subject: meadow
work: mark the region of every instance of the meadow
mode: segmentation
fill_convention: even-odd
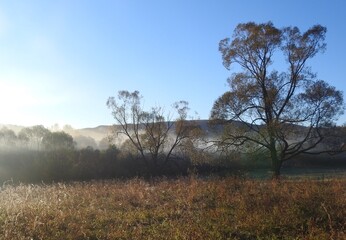
[[[137,178],[126,180],[112,180],[43,184],[22,184],[4,183],[0,191],[0,239],[72,239],[76,240],[88,239],[92,240],[101,239],[292,239],[346,239],[346,177],[320,180],[284,179],[279,181],[251,179],[240,177],[199,177],[192,175],[188,177],[166,178],[155,178],[148,180]]]

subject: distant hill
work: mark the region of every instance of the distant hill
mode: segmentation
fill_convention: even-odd
[[[66,132],[72,136],[78,144],[80,140],[84,142],[88,139],[86,138],[91,138],[96,141],[95,142],[97,146],[98,145],[102,139],[107,138],[107,137],[112,135],[114,131],[114,125],[99,125],[101,126],[85,128],[77,129],[72,128],[62,129]],[[27,126],[22,126],[7,124],[0,124],[0,129],[4,127],[5,127],[12,130],[17,134],[22,129],[26,127]],[[210,127],[208,125],[208,120],[196,120],[197,125],[207,133],[211,132],[210,131]],[[119,138],[120,142],[122,142],[121,138],[120,140]],[[120,131],[120,125],[119,127],[118,125],[119,129]]]
[[[63,129],[64,131],[72,136],[77,144],[77,148],[83,148],[88,146],[92,146],[94,148],[104,149],[108,147],[109,144],[108,139],[116,132],[115,127],[119,128],[119,133],[121,129],[121,126],[107,125],[102,125],[95,127],[75,129],[67,125]],[[209,122],[209,120],[193,120],[203,131],[205,135],[203,136],[210,140],[214,140],[219,137],[220,137],[224,129],[225,122],[219,122],[212,125]],[[25,128],[25,126],[14,125],[10,124],[0,124],[0,129],[4,127],[13,130],[17,135],[21,129]],[[126,135],[118,134],[114,140],[113,143],[117,145],[121,145],[126,139]],[[290,127],[293,127],[295,134],[303,133],[307,131],[306,127],[302,126],[293,125]],[[244,127],[244,123],[238,122],[232,122],[234,128],[239,128]],[[263,126],[259,125],[253,127],[257,128],[262,128]],[[323,144],[319,147],[323,148]]]
[[[111,134],[112,130],[112,126],[108,125],[102,125],[92,128],[88,128],[76,129],[76,132],[80,135],[91,137],[95,139],[97,141],[99,141]]]
[[[112,125],[102,125],[95,127],[83,128],[79,129],[75,129],[66,125],[63,129],[64,131],[72,136],[77,143],[77,147],[91,146],[96,147],[100,147],[100,142],[103,142],[103,146],[105,141],[108,137],[113,135],[115,131],[114,126],[118,127],[120,132],[120,126]],[[211,139],[216,138],[221,135],[224,129],[225,122],[214,123],[212,126],[209,122],[209,120],[193,120],[204,132],[206,137]],[[24,126],[13,125],[9,124],[0,124],[0,129],[6,127],[12,130],[17,134]],[[117,144],[122,144],[125,139],[125,135],[118,135],[114,143]],[[240,127],[244,126],[244,123],[238,122],[236,121],[232,123],[234,127]],[[302,132],[304,131],[304,127],[300,126],[295,126],[295,128]],[[258,126],[256,127],[260,128],[263,126]]]

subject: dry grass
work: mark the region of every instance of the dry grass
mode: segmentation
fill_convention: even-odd
[[[346,239],[346,179],[323,181],[285,181],[241,180],[232,178],[214,179],[200,179],[192,177],[173,180],[161,179],[148,182],[143,180],[91,182],[66,184],[3,186],[0,191],[0,239],[157,239]]]

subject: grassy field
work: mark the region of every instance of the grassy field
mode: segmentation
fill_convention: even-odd
[[[2,185],[0,192],[0,239],[75,239],[231,239],[346,239],[346,179],[342,178],[322,181],[310,180],[286,180],[280,181],[239,179],[230,177],[222,178],[205,178],[189,177],[174,179],[159,179],[148,181],[137,179],[125,181],[105,181],[28,185]]]
[[[346,168],[336,168],[332,169],[320,168],[291,168],[287,167],[282,169],[281,174],[281,179],[300,180],[318,180],[331,179],[346,178]],[[268,169],[261,168],[263,169],[253,169],[246,171],[240,171],[238,175],[243,176],[250,179],[267,180],[272,178],[272,172]]]

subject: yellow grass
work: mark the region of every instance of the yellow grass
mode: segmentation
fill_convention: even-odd
[[[0,191],[0,239],[129,239],[346,239],[346,179],[323,181],[283,181],[245,180],[230,178],[201,179],[193,177],[172,180],[160,179],[149,181],[138,179],[126,181],[106,181],[84,182],[64,184],[3,186]]]

